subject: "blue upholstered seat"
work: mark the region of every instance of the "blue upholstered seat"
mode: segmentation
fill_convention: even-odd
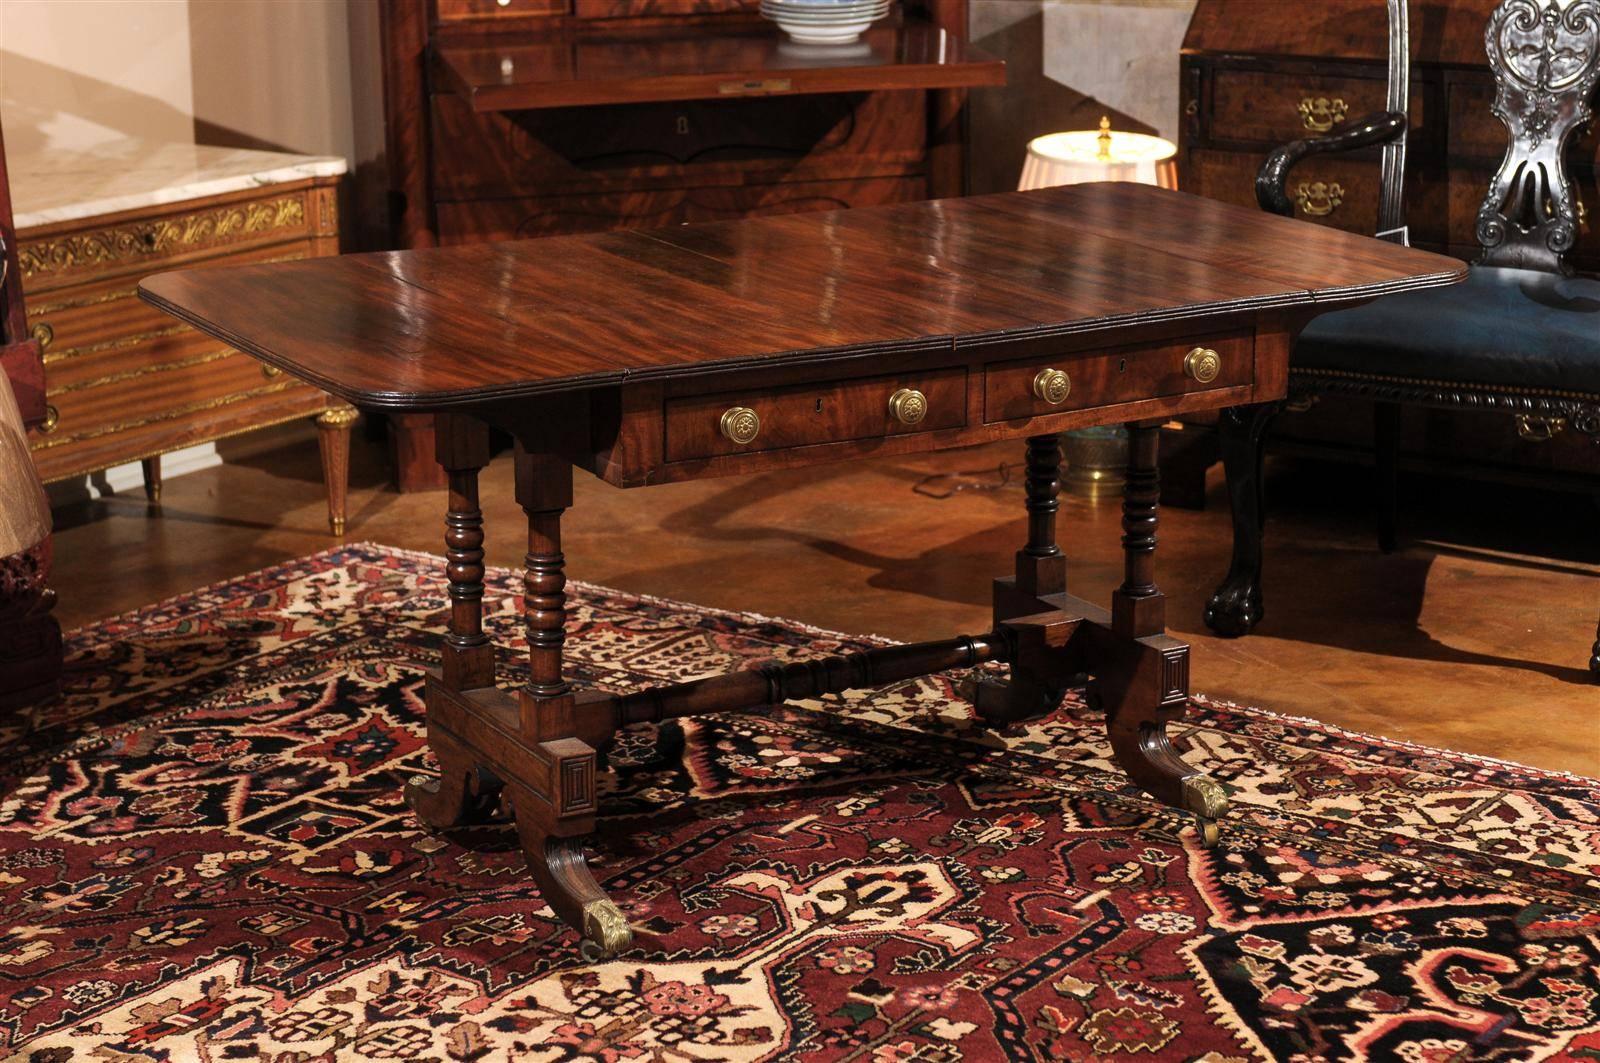
[[[1551,389],[1600,395],[1600,280],[1505,268],[1472,267],[1467,280],[1457,285],[1389,296],[1349,310],[1322,315],[1309,324],[1293,349],[1294,368],[1320,369],[1456,383]]]

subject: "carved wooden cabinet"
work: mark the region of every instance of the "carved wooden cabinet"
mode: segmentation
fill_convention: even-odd
[[[1336,130],[1385,106],[1387,47],[1384,0],[1328,0],[1312,5],[1243,0],[1198,0],[1181,53],[1180,188],[1224,201],[1253,206],[1255,175],[1270,150],[1291,140]],[[1496,0],[1410,0],[1411,55],[1410,123],[1404,202],[1413,245],[1470,259],[1478,253],[1475,218],[1507,145],[1505,126],[1490,112],[1495,92],[1485,53],[1484,28]],[[1443,411],[1416,412],[1406,425],[1405,451],[1409,461],[1463,471],[1594,475],[1594,448],[1573,432],[1549,440],[1520,438],[1511,419],[1486,419]],[[1377,148],[1307,159],[1294,169],[1289,186],[1299,218],[1367,234],[1376,232],[1380,173]],[[1305,412],[1279,420],[1275,445],[1371,449],[1372,429],[1368,404],[1330,399]],[[1569,164],[1586,216],[1572,261],[1583,273],[1600,270],[1600,123],[1593,123],[1569,146]]]
[[[322,430],[332,526],[342,532],[349,429],[355,414],[320,392],[179,323],[138,301],[135,287],[144,276],[181,266],[286,260],[337,254],[339,242],[337,187],[344,161],[181,145],[142,145],[130,141],[85,153],[13,160],[13,187],[18,208],[19,270],[27,299],[27,328],[43,347],[46,414],[29,439],[36,466],[45,482],[75,477],[138,459],[145,463],[146,491],[158,501],[162,453],[306,416],[317,416]]]
[[[404,247],[447,245],[891,203],[962,193],[964,90],[1003,82],[1003,63],[965,45],[966,0],[932,0],[898,9],[852,45],[817,48],[793,44],[757,13],[755,0],[382,0],[388,154],[396,243]],[[442,484],[425,418],[400,418],[396,452],[402,489]]]

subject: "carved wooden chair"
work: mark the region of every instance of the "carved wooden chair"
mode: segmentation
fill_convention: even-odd
[[[1566,258],[1579,230],[1579,208],[1564,158],[1569,139],[1592,117],[1591,102],[1600,75],[1600,0],[1504,0],[1490,16],[1484,37],[1497,90],[1492,112],[1509,130],[1508,150],[1476,218],[1476,234],[1482,250],[1464,284],[1398,295],[1315,319],[1298,337],[1291,365],[1289,402],[1331,393],[1375,400],[1381,548],[1393,549],[1396,523],[1396,472],[1402,406],[1473,410],[1519,418],[1519,430],[1573,430],[1589,437],[1600,472],[1600,280],[1574,277]],[[1281,403],[1228,410],[1221,423],[1223,457],[1233,511],[1234,551],[1229,573],[1207,606],[1205,622],[1220,635],[1243,636],[1261,620],[1262,450],[1268,428]],[[1340,133],[1291,143],[1271,154],[1256,179],[1257,197],[1264,209],[1291,215],[1286,183],[1293,165],[1309,155],[1383,144],[1380,238],[1406,241],[1402,204],[1408,74],[1405,0],[1388,0],[1390,57],[1387,111],[1363,119]],[[1600,682],[1600,632],[1598,628],[1588,667]]]

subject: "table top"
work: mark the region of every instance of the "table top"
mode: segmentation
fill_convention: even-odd
[[[347,172],[343,158],[147,141],[128,137],[76,151],[50,150],[12,153],[7,158],[17,231],[25,235],[34,228],[311,178],[337,176]]]
[[[806,364],[881,354],[960,351],[989,343],[1297,307],[1324,307],[1462,279],[1468,267],[1462,261],[1152,186],[1102,183],[938,201],[687,226],[173,272],[146,278],[141,296],[187,322],[361,407],[428,411],[637,380],[682,377],[741,367]]]

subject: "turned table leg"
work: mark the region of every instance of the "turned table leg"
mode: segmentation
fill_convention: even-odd
[[[460,692],[494,687],[494,650],[482,623],[484,584],[483,520],[478,499],[478,475],[490,458],[487,426],[468,417],[439,417],[450,426],[436,436],[438,462],[447,469],[449,491],[446,524],[447,575],[451,614],[441,653],[440,681],[447,689]],[[441,769],[439,778],[412,777],[405,790],[406,801],[426,826],[442,829],[483,822],[495,812],[503,783],[444,724],[448,709],[437,710],[431,697],[428,709],[428,741]]]
[[[1052,433],[1026,439],[1024,491],[1028,522],[1028,540],[1015,557],[1014,597],[1027,601],[1028,605],[1006,607],[998,594],[994,605],[997,625],[1018,615],[1037,612],[1040,598],[1065,592],[1066,561],[1056,539],[1061,453],[1059,434]],[[1011,661],[1009,681],[975,676],[962,685],[962,692],[980,719],[990,726],[1005,727],[1022,720],[1047,715],[1058,707],[1067,689],[1062,683],[1045,679],[1027,657]]]
[[[1158,452],[1160,423],[1144,422],[1130,424],[1129,468],[1123,510],[1125,573],[1123,584],[1112,595],[1111,633],[1124,640],[1135,640],[1150,652],[1116,658],[1096,680],[1106,702],[1108,735],[1117,762],[1142,789],[1166,803],[1194,812],[1206,844],[1214,844],[1218,835],[1217,820],[1228,808],[1225,793],[1217,782],[1183,762],[1170,745],[1165,726],[1181,718],[1187,703],[1188,646],[1165,637],[1164,597],[1156,587],[1153,560],[1157,543],[1159,487]]]
[[[537,746],[550,765],[548,792],[541,793],[519,784],[508,787],[519,835],[530,868],[547,901],[559,916],[582,931],[589,954],[609,955],[630,945],[633,935],[618,906],[603,892],[587,865],[580,839],[593,832],[596,806],[597,753],[593,746],[578,737],[580,704],[563,676],[565,601],[564,557],[561,550],[560,519],[572,500],[572,466],[563,458],[526,451],[519,443],[516,455],[516,494],[528,520],[524,613],[529,653],[529,677],[519,696],[520,733],[525,742]]]

